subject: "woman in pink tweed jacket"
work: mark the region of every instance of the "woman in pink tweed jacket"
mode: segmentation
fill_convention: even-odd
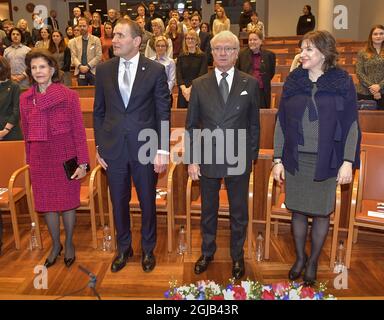
[[[59,213],[62,213],[66,237],[64,262],[68,268],[75,261],[75,252],[72,240],[76,214],[75,210],[80,204],[80,179],[86,175],[86,165],[89,161],[85,131],[83,124],[79,98],[75,92],[60,84],[59,69],[57,62],[53,56],[45,49],[33,49],[26,57],[27,72],[33,85],[30,89],[21,95],[20,102],[21,119],[25,140],[27,162],[30,166],[30,170],[36,211],[43,213],[53,242],[53,248],[44,265],[48,268],[55,263],[57,256],[61,254],[63,247],[60,242],[60,220]],[[73,175],[71,180],[68,179],[64,170],[63,163],[76,156],[79,166]]]

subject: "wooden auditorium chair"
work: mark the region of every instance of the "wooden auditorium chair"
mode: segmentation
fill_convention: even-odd
[[[38,228],[39,224],[36,214],[33,209],[32,200],[29,167],[25,161],[25,152],[24,141],[4,141],[0,143],[0,188],[4,188],[8,189],[0,194],[0,211],[10,211],[12,226],[16,249],[20,250],[20,236],[19,232],[16,208],[16,203],[26,196],[29,214],[32,221],[36,223],[36,227]],[[38,244],[40,249],[42,248],[41,239],[38,235]]]
[[[191,219],[199,219],[201,215],[201,197],[199,181],[194,181],[189,177],[187,182],[186,199],[186,211],[187,229],[186,227],[187,235],[187,253],[192,253],[192,226]],[[252,257],[252,248],[253,230],[252,226],[253,216],[253,192],[254,188],[253,177],[253,169],[250,175],[248,198],[248,211],[247,244],[247,255],[250,260]],[[218,221],[229,221],[229,205],[226,186],[222,178],[221,187],[219,193],[219,200]]]
[[[269,259],[270,255],[271,235],[271,227],[273,219],[274,221],[274,235],[278,236],[278,224],[280,220],[291,221],[291,212],[283,206],[285,199],[285,191],[284,184],[280,186],[274,179],[271,171],[268,184],[267,201],[266,221],[265,240],[265,259]],[[331,217],[331,224],[333,224],[332,242],[331,246],[330,263],[330,268],[333,268],[336,256],[337,242],[339,227],[341,203],[341,188],[338,184],[336,191],[336,201],[335,210]]]
[[[368,228],[378,230],[384,230],[384,218],[368,215],[368,211],[377,212],[377,204],[384,201],[384,146],[376,145],[361,145],[361,158],[360,169],[356,171],[354,179],[352,195],[349,218],[349,223],[346,254],[346,265],[348,269],[351,265],[352,245],[357,242],[357,231],[359,227]]]

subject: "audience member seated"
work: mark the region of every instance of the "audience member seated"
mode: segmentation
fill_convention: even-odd
[[[264,40],[265,38],[265,32],[264,23],[258,19],[258,14],[257,12],[253,12],[251,17],[251,21],[247,26],[247,32],[249,32],[255,29],[259,29],[262,33],[263,37]]]
[[[40,38],[35,44],[35,48],[37,48],[48,49],[50,44],[51,35],[50,30],[46,27],[44,27],[39,30],[39,34]]]
[[[165,34],[165,29],[163,21],[159,18],[157,18],[151,21],[153,33],[152,37],[147,43],[145,54],[146,57],[149,58],[156,56],[156,50],[154,45],[156,36],[157,37],[166,35]],[[168,43],[167,56],[172,59],[173,59],[173,51],[172,40],[168,38]]]

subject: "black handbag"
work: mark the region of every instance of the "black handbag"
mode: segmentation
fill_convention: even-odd
[[[73,175],[78,167],[78,163],[77,158],[76,156],[68,160],[63,163],[64,169],[68,179],[71,180],[72,175]],[[87,164],[86,171],[87,172],[91,171],[90,170],[89,164]]]

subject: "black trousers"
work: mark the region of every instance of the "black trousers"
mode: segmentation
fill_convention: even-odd
[[[105,159],[108,165],[106,172],[110,189],[115,224],[117,235],[117,242],[118,252],[121,253],[127,250],[131,246],[132,242],[129,201],[131,200],[131,176],[133,179],[139,200],[142,213],[141,244],[143,253],[148,253],[155,249],[156,241],[156,190],[157,174],[155,173],[153,164],[142,165],[139,161],[130,160],[127,146],[116,160],[111,160]]]
[[[243,175],[224,178],[228,196],[229,203],[230,223],[231,236],[230,237],[230,253],[233,260],[238,260],[244,257],[244,253],[243,248],[246,236],[248,221],[248,198],[249,178],[250,174],[248,173]],[[221,178],[209,178],[201,175],[200,180],[202,200],[201,226],[202,240],[202,254],[208,256],[213,256],[216,250],[216,238],[218,218],[219,200],[219,194],[221,183]]]

